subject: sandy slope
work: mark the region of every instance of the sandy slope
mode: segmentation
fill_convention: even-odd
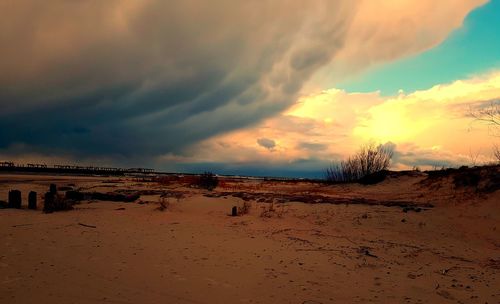
[[[278,194],[319,194],[331,197],[362,197],[375,199],[408,200],[418,203],[431,202],[437,206],[429,211],[403,213],[400,207],[296,203],[274,204],[278,212],[270,213],[272,217],[261,217],[262,209],[270,204],[253,202],[250,214],[238,217],[227,216],[233,205],[242,206],[244,200],[227,194],[220,197],[206,197],[202,190],[169,185],[187,196],[179,201],[172,199],[168,211],[157,211],[159,195],[142,196],[141,201],[147,203],[83,202],[71,211],[47,214],[37,211],[0,209],[0,303],[317,303],[500,303],[500,192],[479,195],[467,189],[455,189],[444,182],[438,189],[422,185],[423,175],[393,178],[373,186],[350,185],[332,186],[255,181],[242,183],[229,183],[214,192],[238,192]],[[0,175],[0,199],[6,199],[8,189],[22,189],[24,199],[30,189],[43,193],[54,180],[60,185],[72,184],[97,191],[112,191],[118,189],[166,189],[166,186],[127,179],[83,177],[14,176]]]

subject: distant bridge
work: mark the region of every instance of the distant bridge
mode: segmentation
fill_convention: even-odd
[[[155,173],[155,169],[145,168],[129,168],[127,169],[123,168],[109,167],[87,166],[66,165],[58,164],[50,166],[45,164],[29,163],[25,165],[23,164],[16,164],[10,161],[0,161],[0,172],[16,172],[39,173],[51,173],[70,174],[93,175],[116,175],[139,174],[151,174]]]

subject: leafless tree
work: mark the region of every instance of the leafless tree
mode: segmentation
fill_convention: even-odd
[[[470,147],[469,150],[469,156],[468,154],[470,165],[472,166],[476,166],[477,164],[477,160],[480,154],[479,151],[475,152],[474,153]]]
[[[474,119],[475,121],[486,124],[490,128],[490,132],[492,136],[496,137],[500,137],[500,100],[496,100],[491,102],[488,106],[474,110],[471,107],[470,114]],[[500,147],[496,143],[493,147],[493,154],[494,158],[500,162]]]
[[[475,110],[473,109],[470,110],[470,114],[474,119],[475,121],[483,123],[490,127],[494,136],[500,136],[500,100],[492,101],[487,107],[486,107]]]
[[[493,148],[493,155],[498,162],[500,162],[500,146],[496,145],[494,145]]]

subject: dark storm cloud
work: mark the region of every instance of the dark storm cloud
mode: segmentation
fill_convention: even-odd
[[[31,149],[87,155],[113,155],[146,156],[178,151],[193,143],[219,133],[248,125],[275,114],[290,105],[305,82],[316,70],[329,62],[340,48],[355,7],[350,1],[327,2],[275,1],[240,2],[232,1],[110,1],[6,1],[0,5],[0,149],[16,144],[24,144]]]

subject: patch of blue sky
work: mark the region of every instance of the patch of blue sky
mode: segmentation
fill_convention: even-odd
[[[380,91],[384,96],[397,94],[399,90],[410,92],[426,89],[438,84],[447,83],[460,79],[465,79],[477,74],[481,74],[500,69],[500,0],[494,0],[471,12],[464,21],[463,26],[451,33],[445,41],[436,47],[419,54],[393,62],[380,65],[369,70],[355,78],[334,86],[350,92],[365,92]]]

